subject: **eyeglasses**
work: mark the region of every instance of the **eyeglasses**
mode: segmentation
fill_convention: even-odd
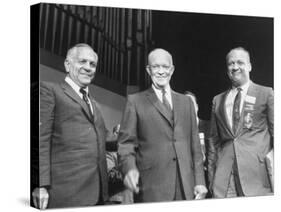
[[[162,69],[166,71],[167,71],[173,66],[161,65],[150,65],[147,67],[149,67],[153,70],[158,70]]]

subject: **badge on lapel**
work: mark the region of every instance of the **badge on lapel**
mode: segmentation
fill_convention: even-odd
[[[254,106],[256,101],[256,97],[246,95],[245,100],[245,106],[244,111],[243,124],[245,128],[250,129],[251,129],[251,128],[253,124],[253,116]]]
[[[245,114],[244,119],[244,127],[247,127],[245,128],[250,129],[252,127],[253,121],[253,116],[252,118],[253,114],[249,112]]]

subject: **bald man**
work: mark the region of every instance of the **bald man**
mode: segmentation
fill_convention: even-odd
[[[135,193],[135,202],[152,202],[197,199],[204,198],[207,191],[205,184],[203,168],[203,157],[201,152],[196,119],[193,103],[191,99],[181,94],[177,93],[171,89],[169,83],[175,69],[171,54],[163,49],[155,49],[148,55],[148,63],[146,70],[152,81],[152,85],[148,90],[128,96],[127,104],[123,116],[118,141],[118,153],[124,178],[124,184]]]
[[[250,73],[252,69],[249,52],[242,47],[237,47],[229,51],[226,57],[227,73],[232,85],[230,89],[214,97],[211,120],[208,154],[208,170],[210,183],[210,189],[214,198],[219,198],[245,196],[267,195],[271,193],[271,187],[265,163],[267,154],[272,150],[274,119],[274,97],[272,88],[263,86],[256,84],[250,80]]]

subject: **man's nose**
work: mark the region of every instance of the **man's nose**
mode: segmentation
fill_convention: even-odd
[[[159,66],[158,72],[159,74],[163,74],[165,71],[164,67],[163,66]]]
[[[86,62],[85,64],[84,62],[83,68],[88,71],[89,71],[93,70],[91,68],[90,62]]]
[[[233,63],[232,68],[234,70],[238,70],[239,67],[237,63]]]

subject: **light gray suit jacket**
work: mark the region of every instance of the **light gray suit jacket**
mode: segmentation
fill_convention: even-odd
[[[208,167],[209,179],[211,183],[210,187],[214,197],[225,197],[226,195],[229,179],[234,159],[237,159],[238,171],[243,193],[247,196],[266,195],[270,190],[270,186],[265,165],[265,157],[272,147],[273,138],[274,106],[273,90],[268,87],[261,86],[251,82],[244,102],[239,126],[236,134],[234,134],[228,123],[225,108],[226,97],[229,91],[220,94],[214,97],[213,102],[211,121],[208,154]]]

